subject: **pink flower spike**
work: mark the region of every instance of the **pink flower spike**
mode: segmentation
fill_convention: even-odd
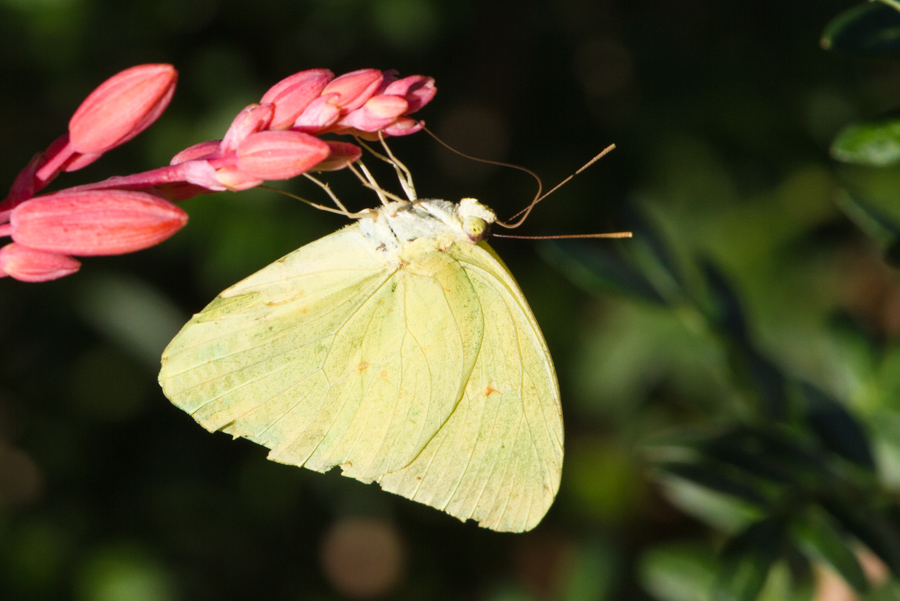
[[[170,161],[170,165],[175,165],[190,161],[210,158],[218,153],[221,142],[220,140],[213,140],[202,142],[189,147],[176,154]]]
[[[331,141],[327,141],[331,151],[328,157],[319,163],[314,168],[315,171],[330,171],[342,169],[359,159],[362,153],[362,149],[353,144],[343,142]]]
[[[15,279],[26,282],[43,282],[57,279],[79,271],[80,262],[73,258],[62,254],[35,249],[15,243],[10,243],[0,248],[0,277],[10,276]]]
[[[382,82],[383,76],[381,71],[374,69],[364,69],[342,75],[331,81],[322,91],[322,95],[335,94],[339,96],[332,102],[347,112],[357,109],[363,105],[370,97],[376,93]]]
[[[415,133],[421,130],[424,124],[424,122],[412,119],[408,117],[400,117],[391,125],[382,130],[385,135],[392,136],[402,136]]]
[[[220,144],[219,151],[223,154],[234,151],[238,147],[250,136],[267,128],[274,112],[274,106],[270,104],[259,105],[251,104],[244,109],[236,116]]]
[[[34,249],[79,256],[124,254],[150,247],[167,239],[187,223],[187,214],[173,204],[152,195],[142,192],[111,189],[86,191],[64,191],[51,195],[28,200],[13,209],[10,220],[13,241]]]
[[[329,156],[331,150],[327,143],[311,135],[294,131],[267,131],[251,135],[237,150],[237,166],[241,171],[264,180],[279,180],[288,179],[304,173]]]
[[[351,112],[340,119],[337,123],[338,128],[351,128],[365,132],[375,132],[390,125],[399,117],[407,111],[408,104],[403,97],[392,95],[378,95],[373,97],[357,110]]]
[[[392,94],[402,96],[406,99],[409,104],[407,115],[416,112],[433,99],[437,91],[433,78],[420,75],[414,75],[391,82],[384,90],[382,94]]]
[[[341,117],[341,108],[332,101],[338,97],[337,94],[329,94],[326,96],[320,96],[311,102],[309,106],[300,115],[294,123],[293,130],[309,134],[316,134],[332,126]]]
[[[155,121],[165,109],[174,93],[178,72],[169,64],[146,64],[130,68],[115,75],[96,88],[78,108],[68,124],[72,148],[82,154],[103,153],[133,138]]]
[[[263,95],[260,104],[273,104],[275,109],[269,129],[280,130],[291,128],[297,118],[321,93],[327,84],[334,76],[332,72],[326,69],[313,69],[294,74],[276,84]]]

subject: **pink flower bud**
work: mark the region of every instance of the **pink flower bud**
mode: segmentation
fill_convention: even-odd
[[[356,109],[362,106],[378,90],[383,78],[382,72],[375,69],[363,69],[339,76],[330,82],[322,91],[322,95],[337,94],[337,98],[331,102],[348,112]]]
[[[404,98],[394,95],[377,95],[368,100],[363,106],[347,114],[338,121],[337,126],[351,128],[365,132],[375,132],[390,125],[400,116],[407,112],[408,104]]]
[[[437,90],[433,78],[427,77],[420,75],[414,75],[391,82],[381,93],[403,96],[409,105],[406,114],[411,114],[422,108],[426,104],[435,96]]]
[[[189,147],[176,154],[171,160],[169,165],[175,165],[186,162],[195,160],[208,158],[212,155],[216,154],[219,150],[221,142],[220,140],[212,140],[210,141],[202,142]]]
[[[291,178],[308,171],[328,156],[331,150],[326,142],[304,133],[292,131],[267,131],[255,134],[246,139],[237,149],[237,166],[241,171],[263,180],[278,180]]]
[[[390,136],[402,136],[411,134],[420,131],[423,126],[423,122],[406,117],[399,117],[394,123],[383,130],[383,134]]]
[[[0,277],[9,276],[24,282],[41,282],[53,280],[69,275],[78,271],[81,264],[74,258],[61,254],[34,249],[14,243],[10,243],[0,248]]]
[[[68,124],[72,149],[83,154],[102,153],[123,143],[134,137],[155,121],[167,106],[174,92],[177,75],[176,69],[169,64],[147,64],[130,68],[115,75],[96,88],[79,107]]]
[[[202,160],[194,160],[178,164],[179,174],[187,184],[201,187],[209,191],[223,191],[229,188],[221,182],[218,176],[217,171],[209,162]]]
[[[240,191],[250,189],[258,186],[264,184],[264,179],[252,174],[243,171],[235,165],[228,165],[215,170],[216,181],[220,189],[224,189],[234,191]]]
[[[358,146],[349,143],[333,141],[327,141],[331,151],[328,157],[319,163],[314,168],[315,171],[330,171],[342,169],[360,158],[362,151]]]
[[[79,256],[124,254],[153,246],[168,238],[187,223],[187,214],[173,204],[149,194],[141,192],[111,189],[86,191],[66,191],[25,201],[13,210],[10,217],[11,234],[14,241],[34,249]]]
[[[253,104],[246,107],[236,116],[220,144],[219,152],[223,154],[233,151],[241,145],[249,136],[268,128],[274,111],[274,106],[270,104],[262,105]]]
[[[293,129],[302,132],[312,134],[319,133],[334,124],[339,118],[341,114],[341,109],[332,101],[338,98],[338,94],[322,95],[315,100],[299,115],[294,124]]]
[[[270,128],[274,130],[279,130],[291,128],[298,116],[319,96],[326,85],[334,76],[332,72],[326,69],[313,69],[294,74],[276,84],[263,95],[260,104],[274,104],[275,109]]]

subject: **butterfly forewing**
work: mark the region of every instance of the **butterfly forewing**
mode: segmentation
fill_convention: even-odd
[[[187,324],[165,351],[161,379],[166,395],[210,431],[220,429],[268,446],[273,460],[323,471],[340,464],[345,474],[367,482],[410,463],[449,417],[462,395],[481,344],[483,321],[476,294],[455,260],[434,249],[434,242],[426,239],[405,249],[403,268],[392,267],[366,244],[354,245],[359,229],[355,225],[300,249],[229,289]]]

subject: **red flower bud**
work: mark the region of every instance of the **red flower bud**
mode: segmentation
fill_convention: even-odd
[[[378,89],[384,76],[381,71],[374,69],[364,69],[342,75],[331,81],[322,91],[322,96],[330,94],[337,94],[337,98],[331,101],[336,105],[348,112],[356,109],[363,105]]]
[[[356,161],[360,158],[362,151],[358,146],[349,143],[334,141],[326,141],[330,148],[330,152],[329,156],[314,167],[314,171],[329,171],[341,169]]]
[[[294,124],[294,130],[312,134],[321,132],[335,123],[341,115],[341,109],[332,101],[338,98],[338,94],[332,94],[321,96],[315,100],[299,115]]]
[[[0,277],[9,276],[21,281],[30,282],[42,282],[57,279],[73,273],[79,270],[81,264],[75,259],[65,255],[31,248],[14,243],[10,243],[0,248]]]
[[[263,180],[280,180],[294,177],[308,171],[328,156],[331,150],[326,142],[304,133],[292,131],[265,131],[250,136],[237,148],[237,168],[246,173]]]
[[[203,142],[194,145],[183,150],[174,156],[170,161],[170,165],[175,165],[186,162],[201,159],[206,159],[218,152],[221,144],[221,140],[213,140],[209,141]]]
[[[423,122],[407,117],[399,117],[394,123],[383,130],[383,134],[390,136],[402,136],[411,134],[420,131],[423,126]]]
[[[406,114],[410,114],[417,111],[430,101],[436,93],[436,88],[433,78],[427,77],[420,75],[414,75],[391,82],[381,93],[403,96],[409,105]]]
[[[279,130],[291,128],[298,116],[319,96],[326,85],[334,76],[332,72],[326,69],[313,69],[294,74],[276,84],[265,93],[260,101],[260,105],[268,103],[275,105],[275,109],[270,128],[274,130]]]
[[[264,180],[255,175],[241,170],[235,165],[227,165],[220,168],[215,171],[216,183],[221,189],[225,189],[233,191],[240,191],[253,188],[263,184]],[[214,189],[208,186],[207,189]]]
[[[177,75],[176,69],[169,64],[147,64],[130,68],[115,75],[96,88],[79,107],[68,124],[72,149],[83,154],[102,153],[131,139],[155,121],[167,106],[174,92]]]
[[[35,198],[24,202],[13,209],[10,216],[11,234],[14,241],[34,249],[79,256],[124,254],[150,247],[168,238],[187,223],[187,214],[171,203],[143,192],[110,189],[102,190],[60,192],[53,195]]]
[[[338,127],[346,127],[365,132],[375,132],[390,125],[399,117],[407,112],[408,104],[404,98],[394,95],[376,95],[367,101],[364,105],[341,118],[337,123]]]
[[[268,128],[274,111],[274,106],[270,104],[263,105],[251,104],[244,109],[236,116],[220,144],[219,152],[223,154],[235,150],[250,136]]]

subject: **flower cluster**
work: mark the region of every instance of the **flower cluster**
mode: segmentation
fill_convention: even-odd
[[[418,75],[399,79],[395,72],[365,69],[335,77],[329,70],[315,69],[294,74],[269,89],[258,102],[238,113],[222,140],[202,142],[177,153],[168,166],[37,196],[59,173],[81,169],[98,159],[102,154],[132,139],[156,120],[166,108],[174,92],[178,72],[169,64],[139,65],[115,75],[93,91],[72,116],[67,133],[31,161],[14,182],[7,197],[0,204],[0,236],[10,236],[13,241],[0,248],[0,275],[31,282],[46,281],[74,273],[81,265],[73,256],[113,255],[137,251],[164,241],[187,223],[187,214],[172,203],[204,193],[252,188],[268,180],[287,180],[312,170],[320,171],[340,169],[359,159],[362,149],[351,143],[319,138],[324,134],[345,134],[368,139],[412,134],[423,126],[408,116],[428,103],[437,91],[431,78]]]

